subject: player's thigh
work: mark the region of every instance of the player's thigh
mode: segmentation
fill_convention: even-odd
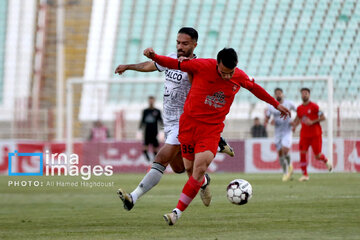
[[[160,149],[155,158],[155,162],[157,162],[163,165],[164,166],[166,166],[174,160],[178,154],[180,150],[180,145],[176,145],[164,144]]]
[[[285,150],[282,152],[288,152],[291,146],[292,142],[292,135],[291,131],[289,132],[287,132],[282,135],[281,144],[283,150]]]
[[[282,143],[281,142],[282,138],[281,133],[275,132],[275,136],[274,138],[275,144],[277,151],[281,151],[282,147]]]
[[[208,167],[211,163],[215,156],[213,152],[209,150],[206,150],[206,151],[198,153],[195,154],[194,167],[193,172],[193,176],[197,181],[201,181]]]
[[[179,130],[179,126],[178,124],[174,124],[174,125],[165,126],[164,128],[165,136],[165,143],[173,145],[180,145],[179,138],[178,140]]]
[[[299,146],[300,153],[301,152],[306,152],[311,144],[311,138],[307,137],[300,137]]]
[[[175,173],[183,173],[185,171],[185,167],[181,153],[180,149],[180,145],[179,147],[179,149],[178,153],[173,159],[170,163],[170,165],[172,169]]]
[[[311,142],[311,146],[315,155],[316,156],[320,154],[322,150],[322,136],[320,135],[318,136],[313,137]]]
[[[189,177],[191,176],[193,172],[193,168],[194,162],[193,160],[189,160],[185,158],[183,158],[183,162],[186,170]]]

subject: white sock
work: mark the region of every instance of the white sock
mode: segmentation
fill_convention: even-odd
[[[137,200],[139,198],[155,186],[156,186],[162,177],[165,169],[165,167],[158,163],[154,162],[151,169],[150,170],[144,177],[140,183],[134,191],[130,193],[134,204]]]
[[[219,151],[220,153],[221,149],[218,145],[217,150],[218,153]]]
[[[177,208],[173,209],[173,211],[175,211],[179,219],[181,217],[182,211]]]

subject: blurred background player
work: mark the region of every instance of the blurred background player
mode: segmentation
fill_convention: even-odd
[[[319,110],[319,106],[315,103],[310,101],[310,88],[303,88],[300,90],[303,103],[297,107],[297,115],[293,123],[293,131],[295,132],[297,126],[301,123],[300,139],[299,143],[300,153],[300,164],[303,175],[299,179],[299,181],[308,181],[309,177],[307,171],[307,163],[306,156],[309,146],[311,146],[315,155],[315,158],[325,163],[329,171],[333,170],[332,169],[332,165],[321,151],[322,151],[322,131],[321,127],[320,122],[325,120],[324,114]]]
[[[154,96],[149,96],[148,100],[149,106],[149,107],[143,110],[142,116],[139,128],[143,130],[144,140],[143,148],[143,152],[147,160],[150,162],[151,160],[148,153],[149,145],[152,145],[153,153],[155,157],[157,153],[159,146],[159,142],[157,138],[158,132],[158,126],[159,124],[163,125],[163,121],[161,115],[161,111],[154,106],[155,100]]]
[[[93,127],[90,131],[89,140],[92,141],[103,141],[109,138],[110,136],[110,134],[108,128],[105,127],[100,120],[99,120],[95,122]]]
[[[158,64],[152,61],[143,62],[143,63],[124,65],[119,65],[115,72],[120,75],[127,70],[131,70],[144,72],[161,71],[165,71],[164,93],[163,106],[163,115],[165,138],[165,143],[156,156],[151,169],[144,177],[136,189],[129,194],[122,189],[118,190],[119,197],[124,203],[125,210],[131,210],[138,199],[156,185],[160,180],[167,166],[170,164],[175,173],[183,173],[185,169],[181,154],[180,144],[178,139],[179,123],[180,116],[183,112],[183,107],[187,96],[191,86],[191,77],[185,72],[175,69],[169,69]],[[184,27],[178,31],[176,42],[177,53],[172,53],[167,56],[177,59],[181,57],[196,58],[194,51],[197,45],[198,33],[194,28]],[[209,191],[208,184],[205,183],[202,187],[200,196],[204,204],[208,206],[211,200],[211,196]],[[232,148],[226,143],[224,139],[220,138],[218,149],[219,152],[226,153],[231,156],[235,156]]]
[[[293,168],[290,157],[289,152],[292,142],[291,118],[284,119],[280,117],[280,112],[270,105],[265,113],[265,124],[266,126],[273,115],[273,119],[271,122],[275,127],[275,143],[278,154],[281,167],[282,167],[283,173],[282,181],[287,181],[290,179],[293,172]],[[276,88],[274,91],[275,99],[284,106],[290,110],[296,111],[296,108],[293,102],[284,99],[283,90],[280,88]]]
[[[181,144],[182,154],[186,169],[191,169],[192,173],[183,189],[176,207],[172,212],[164,215],[164,219],[169,225],[173,225],[180,218],[182,213],[195,197],[206,179],[204,175],[216,154],[219,139],[224,127],[224,121],[237,92],[243,87],[249,90],[257,97],[271,104],[281,112],[281,115],[286,117],[290,112],[285,107],[280,104],[261,87],[252,80],[241,70],[236,67],[238,60],[235,50],[231,48],[225,48],[218,53],[217,60],[213,59],[195,59],[180,61],[169,57],[157,55],[152,48],[144,49],[144,55],[163,66],[173,69],[177,69],[191,73],[193,77],[193,83],[190,91],[184,106],[184,111],[180,119],[179,140]]]
[[[251,134],[253,138],[263,138],[267,137],[267,132],[265,126],[261,124],[260,119],[257,117],[255,117],[254,120],[254,124],[251,128]]]

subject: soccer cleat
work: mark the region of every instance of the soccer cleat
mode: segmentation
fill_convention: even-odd
[[[288,174],[283,174],[282,181],[285,182],[289,180]]]
[[[288,171],[287,176],[288,174],[288,179],[286,180],[290,180],[292,178],[293,170],[293,166],[290,162],[290,165],[288,167]]]
[[[210,176],[206,173],[205,172],[205,176],[207,180],[207,184],[206,185],[201,187],[200,192],[200,197],[202,201],[205,206],[209,206],[211,201],[212,197],[209,186],[211,181]]]
[[[175,224],[178,219],[178,216],[176,212],[174,211],[170,213],[168,213],[163,216],[168,225],[170,225],[170,226]]]
[[[304,175],[300,177],[299,180],[301,182],[308,181],[309,180],[309,176],[306,176]]]
[[[125,209],[129,211],[133,208],[134,205],[132,199],[131,195],[127,194],[124,190],[120,189],[118,189],[117,193],[119,197],[123,202],[124,206],[123,205],[124,209]]]
[[[235,155],[234,151],[233,150],[228,144],[225,140],[224,138],[220,137],[220,142],[219,140],[218,146],[220,147],[220,151],[218,152],[223,153],[225,153],[232,157],[236,156]]]
[[[328,169],[329,172],[332,172],[333,167],[331,162],[328,160],[326,163],[326,165]]]

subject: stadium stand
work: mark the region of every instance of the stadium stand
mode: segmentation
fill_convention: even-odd
[[[324,0],[320,1],[261,0],[251,1],[242,1],[208,0],[192,2],[189,8],[190,1],[138,1],[123,1],[119,20],[113,68],[119,63],[132,63],[142,61],[142,50],[148,46],[153,46],[158,53],[166,54],[174,51],[176,32],[180,27],[185,25],[194,26],[199,32],[199,44],[195,52],[201,57],[215,57],[218,50],[226,46],[234,47],[238,51],[240,61],[239,66],[253,76],[301,76],[328,75],[333,77],[335,82],[335,99],[352,99],[357,98],[360,85],[358,70],[360,46],[359,37],[359,21],[360,3],[353,0],[339,1]],[[110,98],[116,101],[143,102],[147,95],[145,91],[142,98],[135,94],[128,94],[133,97],[122,99],[115,99],[115,94]],[[133,72],[127,72],[125,77],[139,77],[143,78],[162,77],[159,73],[148,74]],[[121,90],[115,85],[111,91],[115,93],[132,91],[137,94],[135,86],[129,86]],[[239,95],[237,101],[242,102],[247,101],[254,102],[255,98],[246,93]],[[292,86],[292,89],[285,89],[290,94],[299,97],[298,90],[301,86]],[[274,83],[265,83],[265,89],[273,90]],[[152,92],[155,88],[139,87],[147,89]],[[314,88],[324,87],[315,83]]]
[[[74,136],[84,137],[90,122],[101,117],[110,128],[115,117],[114,111],[125,110],[126,126],[134,127],[149,94],[157,98],[157,104],[161,106],[163,83],[150,80],[163,78],[163,72],[143,73],[128,71],[120,78],[112,73],[118,64],[135,63],[148,60],[141,54],[144,48],[152,46],[159,54],[167,54],[175,51],[177,30],[183,26],[192,26],[198,30],[199,36],[198,46],[195,51],[198,57],[216,57],[216,53],[223,47],[234,47],[239,55],[239,67],[255,78],[266,76],[331,76],[334,81],[334,107],[341,108],[341,116],[346,119],[359,119],[359,111],[356,103],[360,97],[360,2],[355,0],[341,0],[337,1],[325,0],[314,1],[310,0],[256,0],[252,1],[240,0],[202,0],[198,1],[182,0],[171,1],[163,0],[111,0],[107,1],[65,0],[65,78],[82,77],[87,80],[126,79],[149,79],[149,83],[135,83],[111,84],[106,93],[96,93],[101,97],[106,97],[101,104],[91,95],[97,90],[85,88],[79,85],[75,86],[74,111]],[[31,64],[33,63],[35,23],[25,19],[36,19],[36,0],[25,1],[34,11],[27,11],[22,19],[15,18],[25,8],[16,1],[0,0],[0,109],[5,101],[16,103],[15,98],[31,98],[32,79]],[[53,129],[56,117],[53,112],[56,105],[56,1],[47,1],[48,8],[43,75],[39,97],[40,107],[49,113],[49,127]],[[229,120],[242,120],[232,126],[229,132],[240,127],[246,129],[247,121],[256,116],[262,117],[265,105],[257,102],[256,98],[243,89],[234,101],[236,111],[232,111]],[[299,103],[301,82],[259,82],[271,93],[276,86],[282,87],[289,98]],[[327,109],[324,96],[325,82],[309,81],[304,84],[312,89],[312,99],[320,102],[323,109]],[[14,86],[15,82],[10,79],[16,79],[16,84],[21,84],[21,89],[6,91],[5,86]],[[10,129],[11,123],[1,124],[0,129]],[[26,73],[14,72],[15,68],[27,69]],[[5,47],[17,43],[21,43],[18,48],[9,48]],[[13,60],[18,55],[22,55],[22,61]],[[25,29],[17,23],[21,22],[28,24]],[[100,116],[100,110],[108,111]],[[344,128],[355,124],[343,124]],[[129,132],[128,137],[133,138],[134,134]],[[6,56],[12,57],[6,62]],[[10,115],[3,114],[2,119]],[[27,34],[27,39],[21,34]]]
[[[200,57],[215,57],[217,52],[224,47],[233,47],[239,52],[239,67],[255,78],[261,76],[332,76],[334,81],[334,98],[336,106],[345,109],[350,109],[353,101],[359,99],[360,81],[359,69],[360,45],[359,37],[360,3],[353,0],[335,1],[325,0],[319,1],[301,0],[297,1],[283,0],[228,1],[222,0],[206,0],[193,2],[187,1],[163,1],[159,0],[149,1],[138,0],[134,1],[122,1],[117,29],[112,69],[121,63],[134,63],[147,60],[142,55],[142,50],[151,45],[159,54],[167,54],[175,50],[175,38],[178,29],[183,26],[193,26],[198,30],[199,34],[198,48],[194,52]],[[130,104],[132,110],[139,108],[145,102],[148,95],[156,95],[160,100],[162,95],[162,83],[152,83],[121,84],[113,84],[109,91],[109,101],[115,104]],[[242,91],[235,99],[236,110],[230,114],[229,119],[247,119],[263,115],[265,104],[257,102],[256,98],[246,91]],[[275,87],[279,86],[283,88],[287,96],[299,103],[300,96],[299,91],[304,82],[261,82],[267,91],[272,92]],[[312,99],[320,102],[323,109],[327,110],[323,92],[326,87],[326,83],[321,81],[309,81],[304,84],[312,89]],[[124,74],[124,78],[162,78],[162,73],[142,73],[129,71]],[[358,111],[351,111],[346,115],[349,119],[358,117]],[[139,116],[130,113],[130,120],[134,120]]]

